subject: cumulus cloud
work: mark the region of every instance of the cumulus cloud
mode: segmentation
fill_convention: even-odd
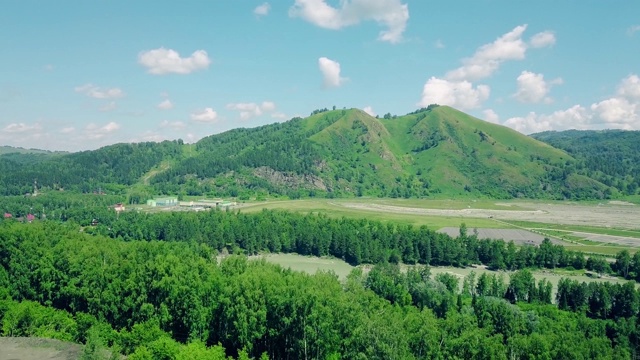
[[[337,87],[341,86],[348,78],[342,78],[340,74],[341,72],[341,67],[339,63],[325,57],[320,57],[318,61],[319,68],[323,76],[323,84],[325,88]]]
[[[206,108],[200,111],[195,112],[191,114],[191,120],[198,122],[207,123],[215,123],[218,119],[218,115],[216,111],[209,107]]]
[[[556,111],[550,115],[539,115],[534,112],[529,113],[526,117],[514,117],[505,121],[504,125],[511,127],[520,132],[527,134],[550,130],[564,130],[573,128],[578,129],[586,129],[590,127],[592,116],[587,109],[579,105],[576,105],[565,110],[560,110]]]
[[[482,46],[476,51],[472,57],[463,60],[463,66],[446,73],[446,79],[458,81],[462,80],[473,81],[488,77],[494,73],[503,62],[510,60],[524,60],[527,47],[526,43],[522,40],[522,36],[528,25],[521,25],[498,38],[493,42]]]
[[[531,47],[536,48],[541,48],[551,46],[556,43],[556,38],[554,33],[550,31],[544,31],[531,36],[530,43]]]
[[[629,124],[637,122],[639,120],[637,110],[639,104],[632,103],[625,98],[614,97],[591,105],[591,109],[597,117],[606,123],[618,127],[628,127],[624,124]]]
[[[254,103],[231,103],[226,105],[226,108],[230,110],[239,111],[241,120],[247,120],[253,117],[259,116],[266,112],[274,112],[276,109],[276,104],[270,101],[265,101],[260,104]]]
[[[296,0],[289,12],[290,17],[299,17],[313,24],[323,28],[335,30],[355,25],[363,21],[372,20],[385,27],[379,34],[378,40],[394,43],[401,42],[409,17],[408,6],[399,0],[342,0],[337,8],[330,5],[324,0]]]
[[[282,120],[286,120],[288,118],[286,114],[281,112],[275,112],[271,114],[271,117],[277,119]]]
[[[483,115],[483,116],[486,121],[498,124],[499,122],[499,117],[497,113],[494,110],[490,109],[486,109],[482,111]]]
[[[618,94],[624,97],[635,100],[640,101],[640,79],[637,75],[633,74],[626,77],[628,78],[623,79],[618,87]]]
[[[113,99],[120,98],[124,97],[124,93],[121,89],[117,88],[101,88],[89,83],[81,86],[74,87],[75,92],[84,94],[89,97],[97,99]]]
[[[114,122],[110,122],[104,126],[100,126],[94,123],[89,124],[85,127],[84,134],[87,139],[93,140],[97,140],[102,139],[108,135],[120,129],[122,127],[118,123]]]
[[[260,16],[267,16],[271,8],[270,4],[267,2],[264,3],[256,7],[253,12],[254,12],[255,15]]]
[[[32,125],[30,125],[23,123],[12,123],[5,126],[2,130],[2,132],[11,134],[29,132],[37,131],[42,130],[42,129],[41,125],[37,123]]]
[[[376,114],[371,106],[367,106],[363,108],[364,109],[362,110],[371,116],[375,117],[376,115]]]
[[[543,74],[538,74],[528,71],[522,71],[517,80],[518,87],[516,93],[512,95],[521,102],[526,103],[535,103],[544,102],[548,103],[553,102],[551,98],[547,97],[552,85],[562,84],[563,80],[560,78],[555,79],[550,82],[545,81]]]
[[[488,99],[490,92],[489,86],[480,84],[475,86],[473,82],[491,76],[506,61],[524,59],[529,45],[521,38],[528,27],[524,24],[516,27],[510,31],[500,36],[492,42],[480,46],[471,57],[462,60],[462,66],[447,72],[443,78],[432,77],[424,84],[421,101],[417,105],[425,106],[431,103],[445,104],[463,109],[472,109],[480,107],[484,101]],[[536,44],[548,42],[553,33],[548,31],[538,34]],[[536,92],[530,93],[532,89],[524,88],[518,96],[524,99],[539,96]],[[529,85],[526,81],[523,85]]]
[[[174,130],[178,130],[186,128],[187,125],[184,122],[180,121],[176,121],[172,122],[165,120],[160,123],[160,127],[163,128],[169,128]]]
[[[141,52],[138,57],[138,62],[142,65],[147,68],[149,73],[159,75],[172,73],[181,74],[187,74],[208,68],[211,62],[206,51],[202,50],[198,50],[188,57],[182,58],[179,53],[171,49],[162,48]]]
[[[566,110],[560,110],[548,115],[542,115],[531,113],[525,117],[516,117],[508,119],[504,124],[524,133],[530,133],[548,130],[585,129],[613,129],[640,130],[640,78],[635,74],[631,74],[620,81],[616,93],[608,98],[585,107],[580,105],[576,105]]]
[[[0,141],[4,145],[25,147],[26,148],[36,147],[42,149],[46,148],[47,144],[46,140],[52,135],[38,123],[31,124],[23,123],[10,123],[1,128],[0,129]]]
[[[174,105],[169,99],[165,99],[157,105],[157,109],[158,108],[162,110],[168,110],[173,108],[174,106]]]
[[[112,101],[97,109],[101,112],[107,112],[115,110],[117,107],[116,102],[114,101]]]
[[[490,96],[490,87],[486,85],[479,85],[474,87],[473,84],[467,81],[451,81],[434,77],[431,77],[424,86],[422,94],[422,98],[418,105],[424,107],[433,104],[447,105],[464,110],[478,108]]]

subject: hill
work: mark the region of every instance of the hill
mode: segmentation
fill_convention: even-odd
[[[576,164],[576,171],[608,185],[616,188],[621,192],[628,195],[638,194],[640,189],[640,131],[608,130],[599,131],[589,130],[570,130],[561,132],[551,131],[539,133],[530,136],[566,151],[578,160]]]
[[[446,106],[434,105],[403,116],[379,119],[357,109],[319,110],[306,118],[294,118],[287,122],[248,129],[237,129],[204,138],[194,145],[185,145],[180,141],[159,143],[119,144],[93,151],[71,154],[28,168],[12,162],[0,163],[0,167],[12,167],[11,175],[0,175],[7,187],[24,191],[37,178],[40,185],[51,187],[77,188],[84,191],[107,186],[124,191],[125,186],[156,193],[247,197],[280,194],[295,198],[303,196],[459,197],[528,198],[601,198],[611,195],[608,187],[576,171],[575,159],[565,152],[505,127],[480,120]]]

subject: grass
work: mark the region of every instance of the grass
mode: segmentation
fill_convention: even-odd
[[[296,271],[302,271],[310,274],[314,274],[318,271],[334,271],[342,281],[355,268],[340,259],[330,258],[321,258],[305,256],[293,254],[265,254],[267,255],[256,256],[251,258],[264,258],[268,261]],[[616,283],[623,283],[626,281],[618,278],[595,278],[586,275],[584,270],[553,269],[553,270],[546,269],[544,270],[531,270],[537,281],[546,279],[552,283],[554,288],[554,297],[558,282],[562,277],[566,277],[583,282],[602,282],[606,281]],[[459,280],[459,286],[462,287],[462,279],[473,271],[476,273],[476,278],[483,273],[494,274],[502,274],[506,283],[508,283],[511,272],[507,271],[495,271],[480,267],[475,268],[471,267],[464,268],[448,267],[430,267],[432,277],[440,273],[449,273],[458,276]],[[360,267],[366,268],[370,268],[372,265],[360,265]],[[407,269],[410,265],[406,265],[401,267]]]
[[[264,209],[275,209],[307,213],[321,213],[333,217],[364,218],[386,222],[390,222],[420,226],[425,225],[433,229],[439,229],[443,227],[458,227],[464,222],[468,228],[499,228],[504,226],[489,219],[454,216],[431,216],[420,214],[413,214],[395,213],[349,208],[341,206],[338,204],[351,202],[374,203],[399,206],[404,205],[414,207],[419,201],[423,208],[437,208],[446,209],[445,203],[455,204],[462,209],[466,201],[433,201],[434,207],[426,206],[432,204],[432,200],[409,200],[405,201],[394,199],[383,200],[371,199],[313,199],[311,200],[299,200],[277,201],[245,203],[240,210],[247,213],[260,211]]]
[[[550,231],[581,232],[595,234],[630,237],[640,239],[640,231],[636,230],[631,230],[612,228],[597,227],[593,226],[573,225],[553,224],[523,221],[519,221],[507,220],[507,222],[513,225],[525,228]]]
[[[319,271],[331,271],[335,273],[339,279],[346,279],[347,275],[352,271],[354,267],[340,259],[334,258],[322,258],[292,254],[285,254],[279,253],[277,254],[267,254],[250,257],[253,259],[257,259],[264,258],[269,262],[277,264],[285,268],[289,268],[293,270],[314,274]]]

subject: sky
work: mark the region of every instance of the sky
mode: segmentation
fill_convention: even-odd
[[[0,13],[0,145],[67,151],[89,150],[115,143],[182,139],[190,144],[206,136],[241,127],[254,127],[308,115],[317,108],[360,108],[374,115],[402,115],[433,103],[449,105],[484,120],[508,126],[526,134],[549,130],[618,128],[640,130],[640,1],[550,0],[527,1],[499,0],[448,1],[406,0],[204,0],[166,1],[6,0]]]

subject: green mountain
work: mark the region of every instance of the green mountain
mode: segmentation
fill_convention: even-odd
[[[196,155],[155,176],[151,182],[166,192],[184,191],[195,196],[204,191],[235,196],[247,191],[287,194],[293,197],[325,193],[329,196],[381,196],[400,197],[431,196],[454,197],[464,196],[554,198],[594,198],[608,196],[610,189],[588,177],[565,170],[576,161],[566,153],[508,128],[486,122],[445,106],[435,106],[403,116],[380,120],[356,109],[318,112],[307,118],[295,118],[288,122],[251,129],[239,129],[206,138],[196,144]]]
[[[252,197],[270,194],[286,195],[290,197],[311,196],[457,197],[464,196],[504,198],[518,197],[541,198],[599,198],[611,195],[611,188],[575,171],[576,160],[567,153],[505,127],[486,122],[445,106],[434,105],[403,116],[380,119],[356,109],[315,111],[310,117],[249,129],[237,129],[207,137],[193,145],[185,145],[180,141],[159,143],[120,144],[93,151],[71,154],[27,168],[14,164],[13,175],[0,175],[0,181],[23,190],[37,178],[41,186],[87,189],[117,184],[125,191],[131,188],[150,193]],[[0,156],[0,174],[4,165]]]
[[[570,130],[561,132],[551,131],[531,135],[532,137],[566,151],[577,160],[575,167],[576,171],[608,185],[616,188],[621,192],[628,195],[638,194],[640,189],[640,131],[608,130],[597,131],[589,130]]]

